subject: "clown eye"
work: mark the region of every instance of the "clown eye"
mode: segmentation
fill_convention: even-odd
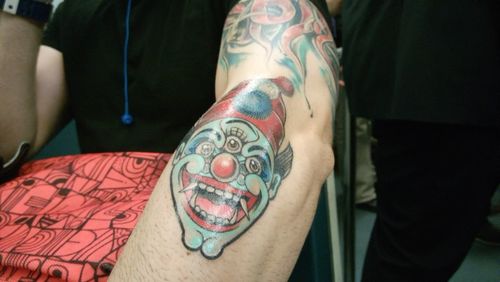
[[[234,136],[229,136],[227,139],[225,147],[226,150],[231,153],[238,153],[241,149],[242,145],[240,139]]]
[[[206,157],[211,155],[214,150],[214,144],[210,142],[203,142],[199,144],[196,149],[196,153]]]
[[[262,170],[262,167],[260,162],[257,158],[253,157],[251,157],[247,159],[245,164],[247,169],[249,173],[260,174]]]

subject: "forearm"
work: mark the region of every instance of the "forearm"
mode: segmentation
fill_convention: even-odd
[[[301,248],[313,217],[320,188],[333,166],[333,157],[331,148],[332,132],[332,111],[336,94],[334,44],[325,24],[313,6],[306,1],[257,1],[243,1],[233,9],[227,20],[222,42],[217,79],[217,102],[201,118],[179,146],[159,181],[145,211],[113,273],[112,280],[229,281],[283,281],[288,278]],[[287,15],[285,19],[278,17],[264,17],[267,12],[281,12]]]
[[[128,241],[126,249],[112,273],[109,281],[286,281],[292,270],[311,224],[323,175],[311,168],[297,174],[294,172],[282,186],[279,194],[269,205],[264,215],[243,234],[225,247],[221,256],[214,260],[209,260],[197,251],[189,250],[183,241],[191,238],[183,239],[182,234],[190,231],[182,229],[173,207],[168,171],[163,175],[143,215],[132,236]],[[323,164],[325,171],[331,164],[331,159],[327,158]],[[331,156],[329,151],[321,150],[322,157]],[[301,157],[294,159],[298,166],[303,165]],[[309,174],[307,178],[302,177],[303,174]]]
[[[0,156],[7,160],[11,158],[22,140],[32,142],[35,135],[36,126],[35,107],[35,68],[39,46],[41,41],[42,29],[40,25],[20,17],[0,12],[0,103],[1,107],[0,114]]]
[[[312,219],[321,185],[332,167],[333,158],[329,142],[325,142],[317,129],[305,129],[301,132],[293,130],[280,148],[273,149],[272,141],[259,130],[256,123],[250,124],[248,116],[235,115],[232,108],[226,111],[216,112],[226,105],[219,103],[198,122],[192,134],[186,138],[160,179],[140,222],[128,242],[126,250],[112,274],[115,281],[202,281],[285,281],[293,267]],[[240,149],[228,149],[235,135],[246,136]],[[290,123],[309,118],[309,112],[303,111],[304,115],[289,115]],[[213,136],[199,144],[208,130]],[[221,169],[221,163],[232,163],[236,167],[224,166],[228,170]],[[251,91],[238,93],[240,99]],[[253,80],[249,82],[259,84],[263,80]],[[319,101],[311,97],[313,106]],[[259,159],[267,154],[270,160]]]

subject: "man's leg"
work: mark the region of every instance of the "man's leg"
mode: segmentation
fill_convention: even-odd
[[[378,214],[366,256],[363,277],[363,281],[446,281],[458,268],[470,247],[475,235],[488,213],[490,199],[500,179],[500,137],[497,130],[467,126],[395,121],[374,121],[374,137],[379,140],[375,149],[374,160],[378,181],[376,185],[378,204]]]

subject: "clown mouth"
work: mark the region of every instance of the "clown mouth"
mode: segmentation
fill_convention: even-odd
[[[238,223],[245,217],[250,220],[249,211],[256,205],[257,197],[248,192],[234,188],[229,185],[207,177],[199,176],[188,176],[188,172],[184,172],[183,182],[187,183],[181,191],[185,196],[184,208],[192,219],[199,225],[205,228],[215,231],[227,231],[236,227]]]
[[[247,217],[249,217],[248,212],[247,199],[233,194],[229,192],[224,192],[213,187],[199,182],[197,192],[192,195],[189,204],[194,209],[198,216],[213,224],[225,225],[234,224],[236,221],[239,208],[244,212]],[[211,209],[209,208],[205,211],[205,207],[197,204],[197,199],[198,202],[207,200],[213,204],[224,209],[215,214],[211,214]]]

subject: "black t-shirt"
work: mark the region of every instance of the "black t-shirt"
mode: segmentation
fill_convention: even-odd
[[[408,0],[367,1],[363,0],[345,0],[343,10],[344,73],[346,82],[346,88],[352,112],[356,115],[372,118],[467,124],[500,126],[500,42],[499,1],[495,0],[475,1],[471,0],[424,0],[420,1]]]
[[[123,61],[125,14],[127,1],[105,0],[66,0],[59,6],[47,28],[43,43],[63,52],[71,112],[76,121],[80,146],[83,152],[118,151],[147,151],[172,152],[195,122],[210,106],[215,101],[215,74],[222,30],[226,15],[238,0],[133,0],[130,21],[130,31],[128,65],[130,111],[134,118],[134,123],[127,127],[120,122],[124,107],[123,78]],[[313,1],[325,15],[327,10],[324,0]]]

